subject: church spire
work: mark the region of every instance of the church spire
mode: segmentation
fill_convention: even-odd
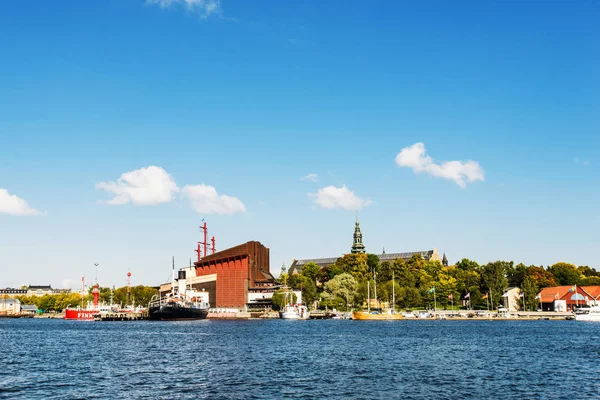
[[[448,260],[445,254],[446,253],[443,253],[442,264],[442,265],[447,267],[448,265]]]
[[[353,244],[351,249],[351,253],[355,254],[358,253],[365,253],[365,247],[362,241],[362,234],[360,229],[360,225],[358,219],[358,214],[357,212],[355,227]]]

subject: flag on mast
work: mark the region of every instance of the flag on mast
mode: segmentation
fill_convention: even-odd
[[[488,298],[488,294],[487,293],[480,298],[484,299],[487,299]]]
[[[470,297],[470,292],[468,293],[464,296],[464,299],[469,299]]]
[[[448,299],[451,300],[453,299],[452,293],[451,292],[448,296]]]
[[[428,294],[435,293],[435,287],[433,287],[427,291]]]

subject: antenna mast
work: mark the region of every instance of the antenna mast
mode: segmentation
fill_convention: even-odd
[[[129,271],[128,270],[127,277],[127,283],[128,287],[127,288],[127,302],[129,305],[131,294],[130,286],[131,281],[130,283],[131,272]]]
[[[173,255],[172,264],[173,262],[172,269],[172,288],[171,292],[173,298],[175,294],[175,268],[174,261],[174,257]]]
[[[207,239],[207,225],[203,218],[203,225],[200,227],[203,231],[204,241],[202,242],[204,249],[204,254],[206,257],[207,253],[207,244],[208,246]]]

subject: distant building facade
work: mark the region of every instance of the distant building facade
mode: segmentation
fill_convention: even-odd
[[[593,305],[600,304],[600,286],[581,286],[573,285],[571,286],[564,286],[548,287],[541,290],[538,294],[537,299],[541,301],[542,311],[573,311],[575,308],[586,305]]]
[[[407,261],[415,255],[419,255],[426,261],[440,261],[446,266],[448,265],[448,261],[445,255],[441,259],[437,250],[435,248],[431,250],[397,253],[387,253],[384,251],[378,255],[380,262],[387,261],[392,262],[397,259],[401,259]],[[301,259],[293,259],[288,271],[289,274],[297,274],[301,272],[303,266],[309,263],[314,263],[320,267],[323,268],[336,263],[336,262],[339,257],[327,257],[325,258]],[[353,238],[353,243],[351,249],[351,254],[356,254],[367,253],[363,241],[358,219],[355,224],[355,228]]]
[[[514,312],[519,311],[523,309],[522,304],[521,293],[521,289],[517,287],[513,287],[507,289],[502,296],[503,306],[510,312]]]
[[[54,289],[49,285],[30,285],[27,289],[27,295],[30,296],[56,295],[64,293],[71,293],[71,289]]]
[[[191,267],[187,267],[178,271],[178,281],[185,280],[185,285],[190,286],[194,289],[208,292],[211,308],[230,309],[243,309],[248,306],[259,305],[270,306],[272,295],[280,286],[270,272],[270,266],[269,249],[257,241],[250,241],[243,244],[205,256]],[[160,293],[164,294],[171,290],[171,283],[166,283],[160,286]]]
[[[27,294],[27,289],[6,288],[4,289],[0,289],[0,297],[15,298],[13,297],[20,296],[26,296]]]
[[[19,300],[14,298],[3,298],[5,299],[0,299],[0,314],[10,315],[11,314],[19,314],[21,311],[21,304]]]
[[[36,305],[27,305],[23,304],[22,306],[21,304],[21,313],[24,314],[29,314],[34,315],[38,313],[38,309]]]

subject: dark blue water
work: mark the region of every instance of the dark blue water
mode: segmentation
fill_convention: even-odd
[[[294,321],[273,320],[168,322],[87,322],[37,319],[19,320],[0,319],[0,398],[37,399],[59,398],[138,399],[266,399],[289,398],[322,399],[330,398],[367,399],[465,399],[501,398],[506,399],[600,399],[600,324],[569,321]]]

